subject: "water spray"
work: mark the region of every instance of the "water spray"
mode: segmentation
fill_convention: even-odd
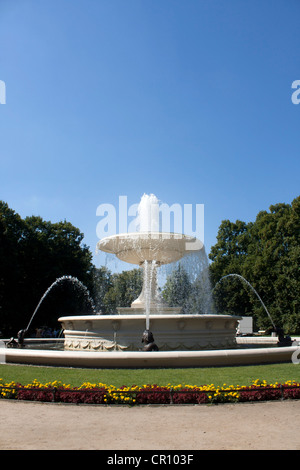
[[[213,290],[213,291],[222,280],[229,277],[236,277],[243,281],[248,287],[250,287],[260,301],[268,316],[272,324],[275,331],[277,330],[277,329],[272,318],[265,305],[261,298],[257,292],[251,284],[242,276],[238,274],[233,273],[224,276],[218,281]]]

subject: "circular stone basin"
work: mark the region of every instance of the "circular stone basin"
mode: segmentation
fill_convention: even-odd
[[[186,254],[195,251],[199,251],[203,246],[202,242],[194,237],[181,234],[164,232],[133,232],[129,233],[115,235],[104,238],[97,243],[97,247],[102,251],[116,255],[119,259],[128,263],[140,265],[145,261],[155,261],[160,264],[168,264],[179,260]]]
[[[160,315],[150,316],[150,329],[154,336],[154,340],[160,351],[180,351],[235,348],[236,344],[236,332],[238,320],[242,317],[226,315],[202,314],[195,315],[187,314]],[[146,315],[128,315],[95,315],[62,317],[57,321],[61,322],[65,338],[64,348],[68,350],[103,351],[140,351],[144,345],[141,341],[145,327]]]

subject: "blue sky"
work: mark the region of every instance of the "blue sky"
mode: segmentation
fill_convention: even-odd
[[[119,195],[127,195],[129,205],[139,202],[143,193],[153,193],[166,204],[205,204],[205,243],[208,253],[215,240],[222,219],[253,221],[259,211],[279,202],[289,203],[299,195],[300,183],[299,145],[300,106],[292,103],[292,81],[300,79],[300,2],[296,0],[12,0],[0,0],[0,79],[6,83],[6,104],[0,104],[0,198],[23,217],[34,214],[52,222],[67,219],[86,235],[84,240],[94,253],[96,243],[97,207],[105,202],[118,206]],[[100,256],[94,258],[97,267],[103,262]]]

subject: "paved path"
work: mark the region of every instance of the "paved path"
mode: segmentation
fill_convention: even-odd
[[[242,404],[166,406],[153,405],[129,407],[123,406],[93,406],[41,403],[1,400],[0,405],[1,422],[0,449],[27,450],[62,450],[91,450],[95,449],[124,450],[190,450],[213,449],[244,449],[248,450],[263,449],[300,449],[299,423],[300,419],[300,400]]]

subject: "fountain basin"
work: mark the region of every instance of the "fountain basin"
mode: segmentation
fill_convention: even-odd
[[[154,336],[155,341],[160,351],[189,351],[234,348],[236,344],[236,333],[238,322],[241,318],[237,316],[207,314],[203,315],[181,314],[157,314],[150,316],[150,328]],[[100,351],[110,352],[115,351],[139,351],[143,346],[141,340],[145,325],[145,315],[123,315],[91,315],[62,317],[58,319],[64,330],[65,341],[64,346],[65,350]]]
[[[141,265],[145,260],[150,261],[155,261],[159,264],[168,264],[179,260],[187,253],[200,250],[203,246],[202,242],[194,237],[176,233],[162,232],[135,232],[131,233],[127,233],[114,235],[104,238],[97,243],[98,249],[105,252],[116,255],[118,259],[136,265]]]

